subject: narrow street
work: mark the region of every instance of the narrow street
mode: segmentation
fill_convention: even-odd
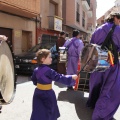
[[[58,120],[91,120],[92,110],[88,108],[85,107],[86,101],[87,101],[88,93],[84,93],[79,91],[66,91],[66,87],[64,85],[53,82],[53,88],[55,91],[58,101],[58,105],[60,110],[61,116]],[[32,107],[32,97],[34,90],[35,87],[30,80],[30,77],[26,76],[18,76],[17,83],[18,81],[15,97],[12,103],[8,105],[4,105],[2,111],[2,112],[0,115],[0,120],[29,120],[30,118]],[[120,120],[120,108],[116,114],[115,113],[115,118],[118,120]]]
[[[43,77],[47,77],[59,79],[59,76],[51,70],[47,71],[47,66],[60,73],[67,75],[75,75],[71,77],[75,80],[80,73],[80,83],[76,80],[79,85],[79,90],[89,91],[89,86],[93,89],[91,93],[93,96],[91,101],[94,103],[94,98],[100,95],[98,103],[97,103],[99,111],[95,112],[100,114],[93,114],[93,109],[85,106],[89,96],[89,92],[76,91],[72,90],[67,92],[67,86],[56,82],[52,82],[52,87],[55,92],[60,112],[60,117],[56,120],[92,120],[92,113],[95,119],[105,119],[109,116],[113,116],[115,109],[120,102],[120,61],[117,59],[120,59],[120,0],[0,0],[0,71],[0,104],[11,101],[13,97],[12,96],[16,75],[21,74],[17,76],[17,83],[13,101],[9,104],[0,106],[0,120],[30,120],[32,109],[32,101],[35,88],[28,74],[35,73],[35,78],[40,79],[40,82],[36,85],[40,89],[48,90],[51,89],[51,83],[48,82],[49,78],[45,78],[42,82]],[[114,116],[115,120],[120,120],[120,106]],[[41,106],[35,107],[39,115],[39,110],[45,114],[43,105],[41,102]],[[47,104],[56,106],[51,98],[45,103]],[[53,97],[51,92],[50,95],[46,95],[44,96]],[[36,70],[34,69],[39,66],[40,69]],[[36,118],[42,120],[41,116]],[[38,95],[42,96],[38,91]],[[48,119],[50,117],[46,115]]]

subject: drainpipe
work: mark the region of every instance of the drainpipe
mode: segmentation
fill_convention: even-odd
[[[38,39],[37,32],[37,16],[36,18],[36,45],[38,43]]]

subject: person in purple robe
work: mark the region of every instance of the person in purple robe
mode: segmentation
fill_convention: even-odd
[[[120,63],[119,58],[116,63],[104,72],[98,72],[96,71],[92,73],[91,74],[89,82],[89,88],[90,88],[88,101],[87,102],[87,106],[93,108],[94,108],[93,114],[92,116],[92,120],[114,120],[114,118],[113,117],[119,106],[120,102]],[[107,18],[105,23],[96,29],[92,36],[91,41],[91,43],[102,45],[108,33],[113,26],[113,25],[117,25],[116,26],[112,35],[112,39],[114,43],[115,47],[115,50],[116,48],[117,52],[120,52],[120,14],[118,13],[111,13]]]
[[[30,120],[57,120],[58,117],[60,117],[60,115],[59,111],[55,94],[54,90],[52,88],[52,82],[53,80],[64,84],[67,85],[74,85],[75,83],[76,78],[77,80],[77,75],[66,75],[60,74],[55,71],[48,66],[49,65],[51,64],[52,60],[50,51],[46,49],[41,49],[36,53],[38,64],[39,62],[39,67],[35,68],[31,78],[33,82],[34,86],[35,84],[36,86],[33,97],[32,112]]]
[[[84,46],[83,42],[81,42],[83,41],[79,39],[80,37],[80,32],[78,30],[74,30],[73,33],[72,38],[67,40],[64,45],[64,47],[65,47],[69,46],[68,51],[68,58],[66,70],[66,74],[69,75],[77,74],[78,62],[80,59],[80,54]],[[66,90],[73,90],[73,87],[72,86],[68,86],[68,89]],[[71,43],[72,41],[72,45]]]

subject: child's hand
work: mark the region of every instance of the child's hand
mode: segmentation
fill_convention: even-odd
[[[72,79],[76,80],[78,76],[75,74],[76,75],[72,75]]]

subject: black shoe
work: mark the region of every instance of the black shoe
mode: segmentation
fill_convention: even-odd
[[[74,90],[72,86],[70,87],[68,87],[67,90],[69,91],[70,90]]]

